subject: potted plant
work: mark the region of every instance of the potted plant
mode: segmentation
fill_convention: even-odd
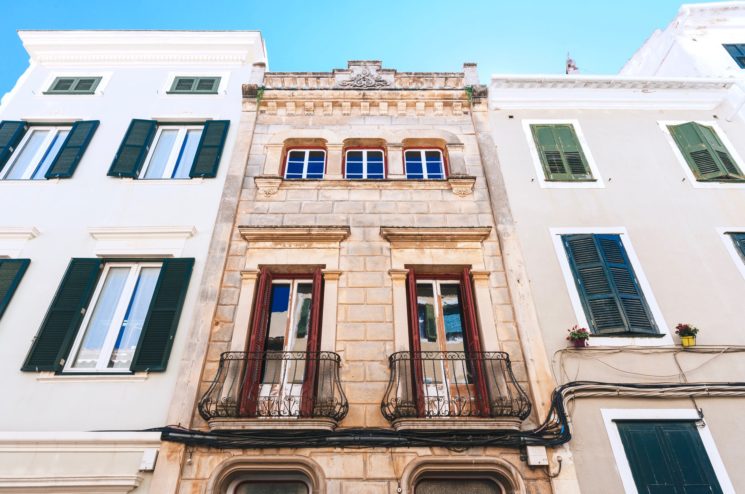
[[[576,325],[575,324],[572,328],[568,329],[568,335],[566,339],[572,343],[575,348],[582,348],[588,346],[588,342],[590,335],[589,331],[585,328],[581,328]]]
[[[687,348],[692,347],[696,345],[696,336],[699,331],[699,329],[692,325],[680,323],[676,327],[675,333],[679,335],[681,341],[682,347]]]

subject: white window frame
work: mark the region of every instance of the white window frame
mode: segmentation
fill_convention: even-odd
[[[579,189],[598,188],[605,188],[605,184],[600,173],[599,169],[588,144],[578,120],[574,119],[526,119],[522,121],[523,130],[525,134],[538,183],[541,188]],[[550,181],[546,179],[545,171],[540,156],[532,131],[531,125],[571,125],[576,135],[584,156],[590,169],[594,181]]]
[[[108,72],[99,72],[95,73],[87,72],[53,72],[45,79],[40,89],[38,94],[45,98],[70,96],[73,93],[46,93],[51,87],[55,80],[59,78],[102,78],[93,93],[87,94],[73,94],[81,98],[88,97],[99,96],[103,95],[106,88],[112,76],[113,72]]]
[[[359,148],[355,149],[349,149],[345,150],[345,161],[344,178],[348,180],[384,180],[387,178],[386,173],[386,156],[384,150],[380,148]],[[382,154],[383,176],[381,179],[370,179],[368,176],[368,152],[378,152]],[[362,162],[362,177],[358,178],[349,178],[347,170],[348,160],[348,154],[351,152],[359,152],[363,153]]]
[[[698,412],[693,409],[600,409],[616,463],[626,494],[638,494],[629,462],[615,421],[620,420],[646,420],[653,421],[676,420],[700,420]],[[697,428],[706,452],[708,456],[720,485],[724,494],[736,494],[735,490],[722,461],[710,430],[704,420],[703,427]]]
[[[583,234],[612,234],[619,235],[646,301],[659,332],[659,336],[621,336],[615,337],[591,336],[590,345],[597,346],[619,347],[624,346],[664,346],[673,344],[671,332],[658,305],[650,284],[643,270],[625,227],[563,227],[549,229],[557,258],[564,277],[567,289],[576,317],[576,324],[589,329],[590,325],[586,315],[562,239],[562,235]]]
[[[42,143],[31,161],[32,165],[27,168],[21,178],[11,180],[44,180],[46,177],[32,178],[32,176],[41,163],[42,159],[48,150],[54,139],[58,135],[61,130],[71,131],[72,125],[33,125],[28,128],[19,144],[15,149],[8,162],[0,172],[0,180],[5,180],[11,171],[24,148],[34,132],[42,130],[49,130],[51,131]]]
[[[193,130],[200,130],[204,133],[204,124],[192,125],[164,125],[158,122],[156,132],[146,158],[145,163],[137,179],[150,180],[185,180],[186,178],[181,179],[172,177],[174,171],[176,167],[180,152],[188,131]],[[154,155],[158,143],[164,130],[178,130],[177,136],[166,163],[162,176],[146,178],[146,174]],[[189,168],[193,167],[193,161],[189,166]]]
[[[421,153],[423,177],[421,180],[447,180],[448,176],[444,153],[443,153],[442,149],[436,148],[406,148],[403,150],[404,172],[404,176],[410,180],[420,180],[418,179],[409,179],[408,175],[406,153],[413,151],[418,151]],[[426,163],[426,151],[437,151],[440,155],[443,178],[429,178]]]
[[[155,267],[162,268],[162,262],[114,262],[105,262],[101,275],[98,279],[96,288],[87,309],[82,323],[77,333],[71,349],[66,359],[63,371],[65,373],[130,373],[129,368],[108,368],[107,365],[113,351],[123,319],[130,302],[138,279],[142,269]],[[110,270],[115,267],[130,267],[130,272],[122,290],[122,295],[119,299],[110,324],[95,368],[76,368],[72,366],[90,322],[93,313]],[[101,359],[101,355],[108,356]]]
[[[292,148],[287,150],[285,162],[283,178],[287,180],[322,180],[325,176],[327,161],[327,154],[325,149],[307,148]],[[315,152],[316,151],[322,152],[324,155],[324,168],[323,175],[321,179],[314,178],[310,179],[307,178],[308,170],[309,156],[311,152]],[[302,176],[298,178],[287,178],[288,168],[290,158],[290,154],[293,152],[305,152],[304,156]]]
[[[722,240],[728,253],[737,267],[744,279],[745,277],[745,261],[738,251],[730,234],[733,233],[740,233],[745,234],[745,226],[739,227],[719,227],[716,229]]]
[[[224,71],[176,71],[168,73],[161,88],[160,93],[163,97],[172,98],[180,96],[187,96],[192,98],[197,97],[212,97],[221,96],[227,94],[227,89],[228,83],[231,73]],[[217,90],[217,94],[213,93],[172,93],[170,92],[176,77],[219,77],[220,79]]]
[[[742,158],[726,134],[715,121],[695,120],[662,120],[657,122],[673,151],[673,153],[684,172],[686,180],[695,188],[724,189],[745,189],[745,183],[734,183],[703,181],[698,180],[676,142],[670,131],[669,126],[674,126],[692,122],[713,128],[717,136],[725,147],[741,172],[745,174],[745,166]]]

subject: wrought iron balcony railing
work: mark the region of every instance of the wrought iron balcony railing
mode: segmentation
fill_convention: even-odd
[[[455,352],[399,352],[389,356],[390,372],[390,381],[380,409],[388,421],[405,418],[467,417],[484,418],[497,418],[512,417],[524,419],[530,414],[531,405],[527,395],[517,382],[513,373],[508,354],[503,352],[483,352],[477,353]]]
[[[348,404],[339,380],[340,355],[332,352],[292,352],[269,351],[257,353],[237,352],[226,352],[222,354],[216,376],[211,385],[200,401],[198,407],[201,416],[206,420],[217,418],[238,419],[242,418],[283,417],[327,418],[340,421],[348,412]]]

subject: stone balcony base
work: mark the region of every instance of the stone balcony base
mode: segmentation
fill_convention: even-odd
[[[215,431],[240,430],[320,430],[333,431],[338,425],[335,420],[328,418],[303,418],[281,417],[267,417],[265,418],[212,418],[208,423],[210,430]]]
[[[431,418],[402,418],[394,420],[391,424],[396,431],[421,430],[438,430],[447,429],[470,430],[519,430],[522,420],[515,417],[491,418],[455,417],[435,417]]]

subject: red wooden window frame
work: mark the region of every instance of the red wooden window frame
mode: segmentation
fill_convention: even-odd
[[[303,146],[299,145],[297,146],[291,146],[283,148],[280,171],[280,175],[283,180],[321,180],[325,179],[327,175],[328,159],[328,151],[326,146]],[[289,154],[292,151],[315,151],[320,150],[324,151],[324,170],[322,179],[309,179],[305,178],[299,179],[286,179],[285,176]]]
[[[320,348],[320,342],[323,289],[322,267],[316,267],[312,273],[273,273],[269,267],[260,267],[252,314],[247,352],[251,354],[261,353],[265,351],[266,339],[269,322],[272,280],[284,280],[305,279],[312,280],[312,300],[309,331],[308,335],[307,352],[318,355]],[[263,361],[248,358],[241,391],[240,412],[241,416],[251,416],[255,415],[259,398],[260,378],[263,367]],[[317,362],[313,359],[309,359],[306,364],[301,396],[300,415],[307,418],[312,415],[317,376]]]
[[[469,267],[463,267],[458,274],[423,274],[422,278],[437,280],[458,280],[460,290],[466,340],[465,354],[480,354],[482,349],[471,276],[471,271]],[[415,268],[409,268],[407,276],[407,295],[409,315],[409,328],[410,348],[412,353],[422,352],[419,337],[419,319],[417,307],[417,274]],[[473,364],[477,391],[479,399],[479,410],[482,417],[489,417],[488,393],[482,364],[474,359]],[[414,377],[414,385],[417,402],[417,416],[424,416],[424,404],[423,379],[420,362],[412,357],[412,373]]]
[[[443,163],[444,175],[443,179],[421,179],[424,180],[446,180],[450,177],[449,160],[447,150],[445,147],[437,146],[411,146],[402,148],[402,159],[404,176],[408,179],[406,165],[406,151],[428,151],[435,150],[440,151],[443,159]],[[427,164],[423,163],[423,167]],[[410,179],[413,180],[420,180],[418,179]]]
[[[388,154],[386,148],[374,146],[349,146],[342,149],[342,174],[345,180],[388,180]],[[383,172],[384,176],[382,179],[370,179],[366,178],[360,179],[348,179],[346,171],[347,151],[371,151],[382,151],[383,155],[383,162],[384,168]]]

